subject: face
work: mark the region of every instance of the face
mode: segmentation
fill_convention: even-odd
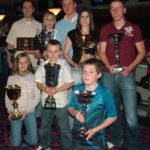
[[[114,20],[115,21],[119,21],[123,19],[124,19],[124,14],[126,13],[126,9],[122,3],[120,2],[112,2],[110,6],[110,12],[112,16],[112,17]]]
[[[63,0],[62,3],[63,10],[66,16],[67,15],[71,15],[75,13],[76,9],[76,3],[73,2],[73,0]]]
[[[90,18],[88,12],[84,11],[86,12],[82,12],[81,15],[80,22],[81,26],[84,26],[85,27],[90,25]]]
[[[46,29],[53,29],[55,24],[55,20],[54,16],[50,14],[50,15],[47,16],[45,22]]]
[[[57,45],[52,45],[48,44],[47,49],[47,53],[48,59],[49,59],[51,63],[57,63],[58,59],[62,53],[59,46]]]
[[[23,5],[22,12],[23,10],[24,17],[29,18],[33,16],[34,9],[32,3],[30,2],[25,2]]]
[[[28,62],[26,57],[24,57],[20,58],[20,60],[18,62],[18,68],[20,72],[24,72],[28,70],[29,62]]]
[[[84,81],[85,85],[90,86],[95,85],[97,82],[98,78],[100,78],[101,74],[97,72],[95,65],[87,64],[85,66],[84,64],[83,71],[83,83]]]

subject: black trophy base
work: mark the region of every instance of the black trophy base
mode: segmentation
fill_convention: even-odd
[[[56,103],[54,101],[53,103],[51,102],[47,103],[45,103],[44,108],[45,109],[56,110]]]
[[[88,130],[84,127],[82,127],[74,134],[75,138],[85,139],[84,140],[86,139],[86,135],[85,134],[87,131]]]
[[[119,66],[117,66],[113,68],[113,71],[117,73],[119,73],[123,71],[123,68]]]

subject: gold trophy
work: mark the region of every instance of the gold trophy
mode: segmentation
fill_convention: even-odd
[[[19,85],[16,84],[12,85],[8,85],[6,88],[8,98],[13,101],[12,107],[13,106],[12,118],[10,119],[14,120],[17,120],[21,118],[19,108],[18,110],[18,105],[17,101],[18,99],[21,95],[21,87]]]
[[[88,42],[89,44],[88,39],[88,35],[82,35],[81,38],[81,43],[80,43],[82,51],[81,49],[81,58],[79,64],[82,64],[84,61],[84,57],[82,56],[86,53],[86,49],[88,46]]]

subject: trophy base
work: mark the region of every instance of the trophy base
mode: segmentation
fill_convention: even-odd
[[[116,67],[114,67],[113,70],[114,72],[118,73],[123,71],[123,68],[118,66]]]
[[[54,104],[48,103],[50,104],[45,104],[44,107],[44,109],[56,110],[56,104]]]
[[[86,135],[84,134],[88,131],[87,130],[85,127],[81,127],[74,135],[76,138],[80,138],[85,140],[86,139]]]
[[[12,118],[10,119],[15,120],[20,120],[21,118],[20,114],[19,116],[12,116]]]

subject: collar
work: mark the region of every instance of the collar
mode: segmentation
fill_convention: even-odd
[[[64,19],[66,19],[67,21],[72,23],[73,21],[74,23],[74,19],[75,21],[78,17],[78,13],[76,13],[74,17],[70,20],[69,21],[66,16],[65,14]]]

